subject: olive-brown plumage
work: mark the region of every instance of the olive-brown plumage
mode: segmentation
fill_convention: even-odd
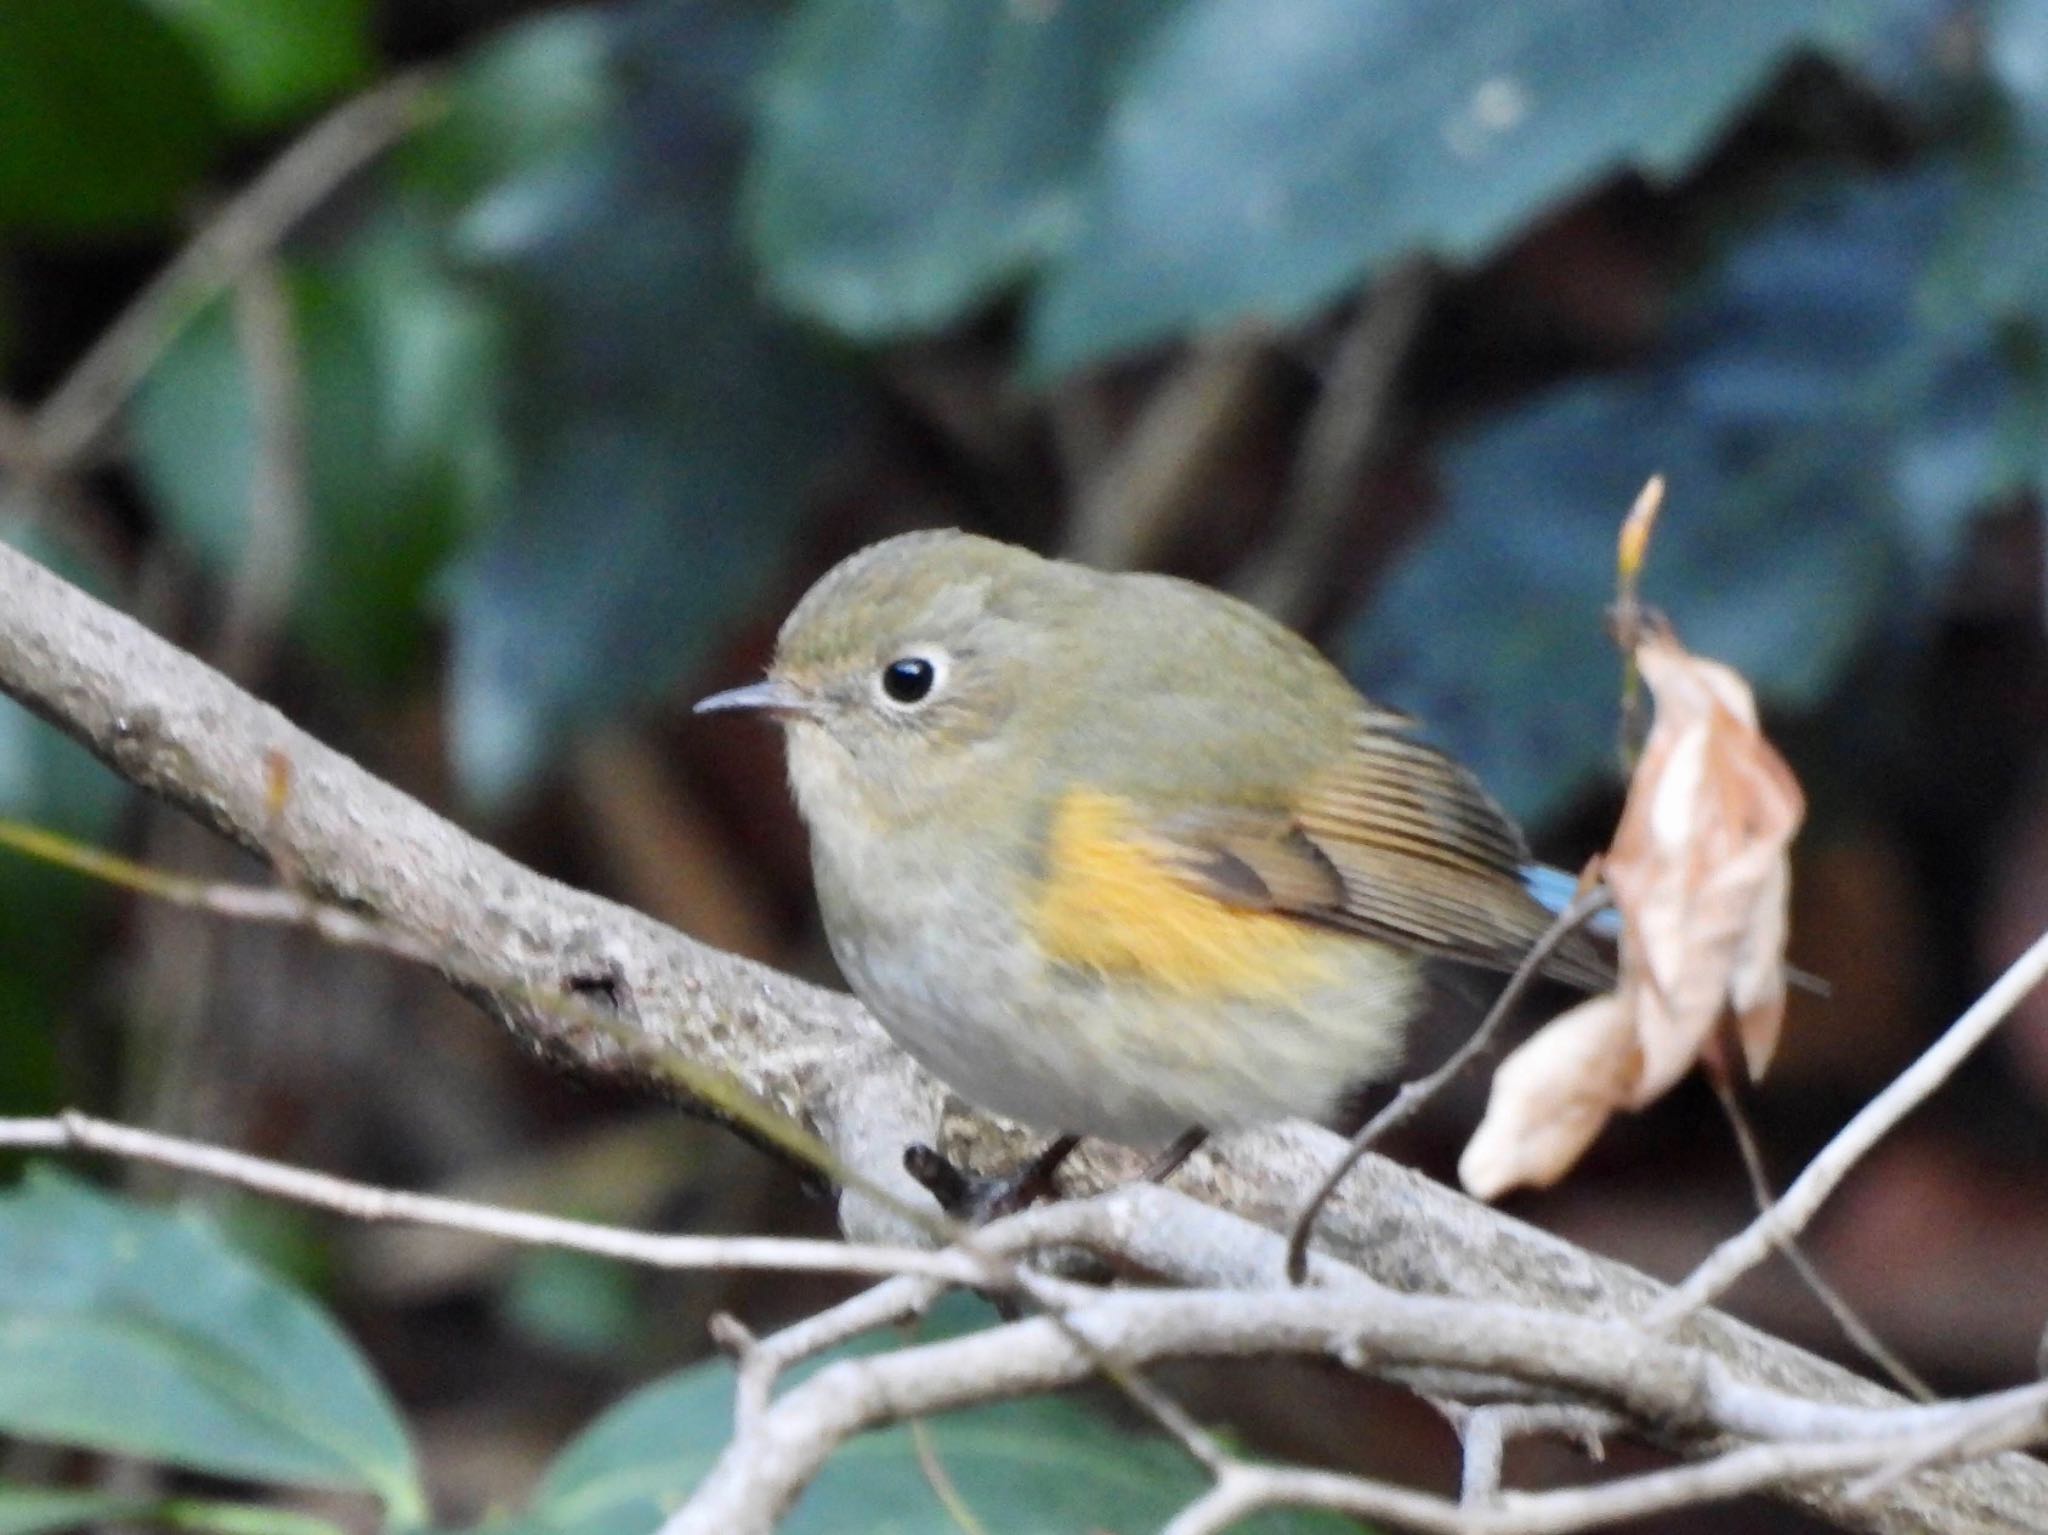
[[[1511,969],[1551,919],[1527,889],[1521,834],[1465,770],[1414,737],[1406,719],[1367,703],[1307,642],[1238,600],[1170,577],[1101,573],[966,534],[907,534],[860,551],[820,579],[784,623],[769,681],[700,706],[769,708],[787,727],[792,786],[809,829],[826,933],[850,984],[899,1041],[966,1099],[1044,1127],[1148,1145],[1185,1131],[1330,1112],[1350,1085],[1391,1070],[1419,999],[1422,956]],[[1605,959],[1583,938],[1563,945],[1546,969],[1587,988],[1608,980]]]

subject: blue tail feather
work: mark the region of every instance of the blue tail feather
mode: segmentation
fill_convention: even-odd
[[[1525,888],[1538,904],[1553,913],[1560,913],[1569,905],[1577,891],[1577,876],[1561,869],[1539,864],[1530,864],[1523,867],[1522,878]],[[1620,915],[1610,907],[1596,914],[1586,925],[1588,931],[1597,936],[1611,940],[1618,939],[1620,934]]]

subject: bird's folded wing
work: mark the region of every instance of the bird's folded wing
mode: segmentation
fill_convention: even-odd
[[[1409,734],[1405,718],[1375,711],[1362,718],[1351,751],[1284,809],[1183,808],[1147,830],[1168,849],[1168,861],[1181,877],[1218,899],[1384,938],[1464,963],[1502,970],[1514,968],[1552,920],[1522,883],[1529,855],[1513,824],[1464,768]],[[1553,954],[1545,973],[1591,990],[1612,984],[1612,967],[1594,944],[1576,934]]]

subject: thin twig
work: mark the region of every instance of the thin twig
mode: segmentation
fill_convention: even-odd
[[[1253,407],[1266,387],[1272,359],[1270,340],[1262,326],[1247,325],[1195,343],[1154,392],[1109,459],[1079,493],[1068,533],[1068,554],[1086,563],[1115,570],[1154,562],[1215,474],[1218,465],[1256,417]]]
[[[1619,1415],[1593,1407],[1566,1403],[1486,1403],[1476,1406],[1434,1397],[1429,1400],[1450,1423],[1460,1439],[1462,1457],[1459,1501],[1468,1508],[1498,1501],[1501,1491],[1501,1472],[1506,1445],[1511,1439],[1546,1433],[1569,1435],[1591,1460],[1603,1460],[1605,1437],[1626,1425]]]
[[[1540,1493],[1509,1494],[1492,1506],[1472,1508],[1358,1476],[1299,1468],[1235,1464],[1204,1497],[1191,1504],[1167,1526],[1162,1535],[1216,1535],[1258,1511],[1284,1507],[1317,1508],[1388,1522],[1431,1535],[1565,1535],[1797,1483],[1833,1479],[1930,1453],[1954,1454],[1951,1432],[1946,1427],[1855,1441],[1755,1444],[1704,1461],[1593,1485]],[[2036,1419],[2014,1418],[1979,1449],[2011,1447],[2040,1439],[2048,1427]]]
[[[764,1338],[756,1338],[732,1317],[713,1317],[712,1340],[735,1358],[734,1435],[750,1433],[768,1409],[779,1377],[791,1367],[865,1334],[916,1319],[940,1295],[943,1286],[924,1276],[902,1275],[886,1280]]]
[[[1743,1436],[1761,1441],[1670,1470],[1556,1493],[1507,1495],[1473,1508],[1348,1477],[1317,1484],[1312,1496],[1274,1496],[1263,1501],[1305,1502],[1394,1519],[1427,1530],[1523,1535],[1572,1530],[1745,1493],[1880,1469],[1914,1456],[1954,1456],[1959,1432],[1968,1428],[1972,1453],[2030,1441],[2045,1430],[2022,1392],[1935,1406],[1835,1409],[1740,1382],[1697,1349],[1653,1340],[1627,1325],[1568,1320],[1504,1306],[1403,1295],[1374,1286],[1361,1291],[1282,1287],[1258,1293],[1142,1290],[1103,1292],[1069,1309],[1063,1328],[1040,1316],[957,1337],[833,1363],[785,1393],[729,1445],[663,1535],[769,1528],[844,1443],[860,1434],[920,1416],[1057,1389],[1094,1373],[1094,1361],[1073,1335],[1134,1367],[1169,1358],[1359,1354],[1390,1372],[1433,1367],[1495,1375],[1578,1400],[1613,1403],[1680,1442]],[[1251,1468],[1226,1456],[1211,1467],[1220,1487],[1240,1486]],[[1272,1467],[1276,1487],[1313,1474]]]
[[[1723,1242],[1679,1285],[1663,1296],[1643,1318],[1647,1327],[1664,1328],[1713,1301],[1735,1281],[1806,1226],[1831,1193],[1877,1142],[1948,1079],[1969,1055],[2048,974],[2048,933],[2041,935],[1932,1046],[1851,1119],[1769,1209],[1738,1234]]]
[[[1428,314],[1437,285],[1435,265],[1428,257],[1415,257],[1392,270],[1371,288],[1345,329],[1326,370],[1322,391],[1302,431],[1275,537],[1235,584],[1237,594],[1298,629],[1315,617],[1315,602],[1328,583],[1331,547],[1344,516],[1354,504],[1359,480],[1386,437],[1401,369]]]
[[[1556,948],[1609,903],[1606,888],[1597,885],[1576,895],[1525,954],[1478,1027],[1448,1059],[1426,1076],[1406,1084],[1356,1135],[1304,1204],[1290,1231],[1286,1263],[1288,1281],[1299,1285],[1306,1275],[1306,1255],[1317,1217],[1342,1180],[1379,1139],[1415,1114],[1493,1042],[1493,1038]]]
[[[989,1535],[988,1529],[976,1515],[945,1466],[928,1421],[917,1417],[906,1424],[920,1472],[947,1515],[963,1535]]]
[[[233,288],[236,328],[249,380],[255,439],[242,557],[226,596],[215,652],[222,671],[244,679],[256,675],[290,605],[310,517],[306,489],[307,443],[303,373],[290,294],[275,260],[257,258]]]
[[[452,951],[322,899],[294,885],[263,887],[195,879],[163,871],[19,822],[0,818],[0,846],[169,904],[234,920],[300,929],[338,947],[360,949],[427,966],[455,981],[571,1022],[591,1037],[609,1039],[651,1077],[732,1118],[768,1145],[866,1197],[942,1245],[966,1241],[968,1229],[935,1210],[917,1206],[844,1164],[818,1137],[757,1101],[734,1078],[664,1045],[630,1020],[579,995],[481,972]],[[290,791],[292,768],[281,752],[268,753],[269,807],[273,820]],[[289,849],[280,848],[270,856],[282,872],[295,871]]]
[[[511,1210],[489,1204],[390,1189],[307,1170],[207,1143],[68,1112],[53,1117],[0,1119],[0,1146],[12,1149],[83,1150],[197,1174],[253,1191],[371,1223],[413,1223],[487,1236],[513,1243],[572,1251],[668,1270],[763,1270],[860,1275],[916,1274],[951,1284],[986,1285],[996,1281],[987,1265],[959,1251],[856,1244],[824,1239],[651,1234],[589,1222]]]
[[[1798,1241],[1787,1238],[1780,1246],[1781,1255],[1836,1322],[1853,1346],[1916,1400],[1929,1403],[1939,1400],[1935,1391],[1890,1348],[1823,1275]],[[1775,1198],[1753,1127],[1742,1108],[1734,1084],[1726,1072],[1710,1069],[1707,1074],[1733,1135],[1759,1213],[1769,1210]]]
[[[2015,1434],[2028,1439],[2048,1432],[2048,1383],[2036,1383],[1995,1398],[1964,1405],[1954,1425],[1889,1466],[1852,1484],[1847,1492],[1852,1501],[1880,1497],[1904,1479],[1943,1460],[1980,1453],[1987,1447],[2010,1441]]]
[[[100,335],[95,343],[33,415],[33,465],[48,473],[72,469],[95,445],[161,352],[208,301],[225,290],[353,175],[420,125],[429,99],[430,76],[411,71],[396,76],[339,107],[287,148],[262,174],[235,195]]]
[[[461,1200],[392,1190],[310,1171],[213,1145],[68,1112],[48,1119],[0,1119],[0,1147],[87,1150],[192,1172],[367,1222],[411,1222],[670,1269],[773,1270],[921,1278],[929,1283],[999,1288],[1028,1298],[1065,1332],[1064,1312],[1078,1292],[1073,1284],[1024,1270],[1011,1252],[982,1238],[940,1251],[793,1238],[657,1235]],[[1135,1371],[1098,1352],[1087,1337],[1072,1332],[1073,1342],[1095,1357],[1101,1372],[1205,1467],[1214,1468],[1224,1454],[1216,1442],[1176,1401]],[[904,1287],[878,1298],[872,1291],[829,1325],[795,1335],[795,1346],[813,1350],[835,1345],[850,1335],[836,1329],[879,1313],[894,1321],[928,1304],[936,1289]],[[743,1377],[752,1365],[762,1384],[743,1394],[742,1415],[761,1409],[775,1374],[796,1360],[761,1343],[740,1351]],[[1029,1229],[1031,1211],[1012,1220],[1015,1229]]]

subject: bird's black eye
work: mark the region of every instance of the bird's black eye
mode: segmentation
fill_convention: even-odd
[[[912,656],[895,659],[884,668],[882,679],[883,690],[891,700],[904,705],[911,705],[922,701],[931,692],[936,676],[934,665],[924,658]]]

